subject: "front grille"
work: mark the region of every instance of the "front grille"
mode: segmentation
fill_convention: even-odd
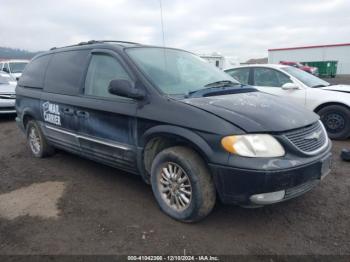
[[[328,138],[324,128],[319,121],[309,126],[285,133],[284,136],[299,150],[304,153],[309,154],[315,154],[324,148],[328,142]]]
[[[0,112],[3,111],[11,111],[15,110],[15,107],[0,107]]]
[[[310,190],[318,184],[319,180],[312,180],[292,188],[287,189],[285,192],[284,200],[290,199],[301,195],[305,193]]]
[[[16,95],[14,94],[0,94],[0,99],[15,99],[16,97]]]

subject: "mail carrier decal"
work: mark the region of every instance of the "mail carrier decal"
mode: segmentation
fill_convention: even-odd
[[[43,110],[44,121],[47,122],[60,126],[61,126],[61,120],[59,108],[59,105],[48,102],[46,102],[42,104]]]

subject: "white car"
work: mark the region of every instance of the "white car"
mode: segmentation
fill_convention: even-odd
[[[287,98],[319,114],[327,130],[329,137],[335,139],[347,139],[350,135],[350,85],[333,85],[317,77],[303,71],[297,68],[285,65],[265,64],[259,64],[255,65],[249,65],[241,66],[224,70],[233,77],[243,84],[253,86],[263,92]]]
[[[25,67],[28,63],[30,61],[26,60],[16,60],[12,60],[1,61],[0,64],[0,71],[10,74],[14,79],[18,80],[22,73]]]
[[[15,100],[16,96],[15,91],[16,85],[16,81],[8,74],[1,72],[0,75],[0,115],[3,114],[12,114],[16,113],[15,106]]]

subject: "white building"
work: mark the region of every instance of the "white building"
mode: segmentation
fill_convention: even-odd
[[[223,69],[225,57],[217,53],[212,53],[214,54],[201,54],[200,57],[205,60],[217,67],[221,69]]]
[[[239,63],[237,57],[229,56],[222,56],[222,55],[218,53],[214,53],[212,54],[201,54],[200,57],[205,60],[212,64],[220,69],[224,70],[224,69],[239,65]]]
[[[323,45],[314,46],[294,47],[288,48],[284,48],[268,49],[268,62],[273,64],[277,64],[281,61],[302,62],[327,61],[338,61],[337,74],[350,74],[350,43],[343,44]]]

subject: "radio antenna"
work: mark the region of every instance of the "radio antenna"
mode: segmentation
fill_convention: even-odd
[[[162,37],[163,43],[163,47],[165,47],[165,37],[164,28],[163,15],[162,0],[159,0],[160,10],[161,21]]]
[[[163,50],[164,66],[164,71],[168,70],[167,69],[167,62],[165,46],[165,35],[164,30],[163,13],[162,0],[159,0],[160,9],[161,21],[162,36],[163,44]]]

